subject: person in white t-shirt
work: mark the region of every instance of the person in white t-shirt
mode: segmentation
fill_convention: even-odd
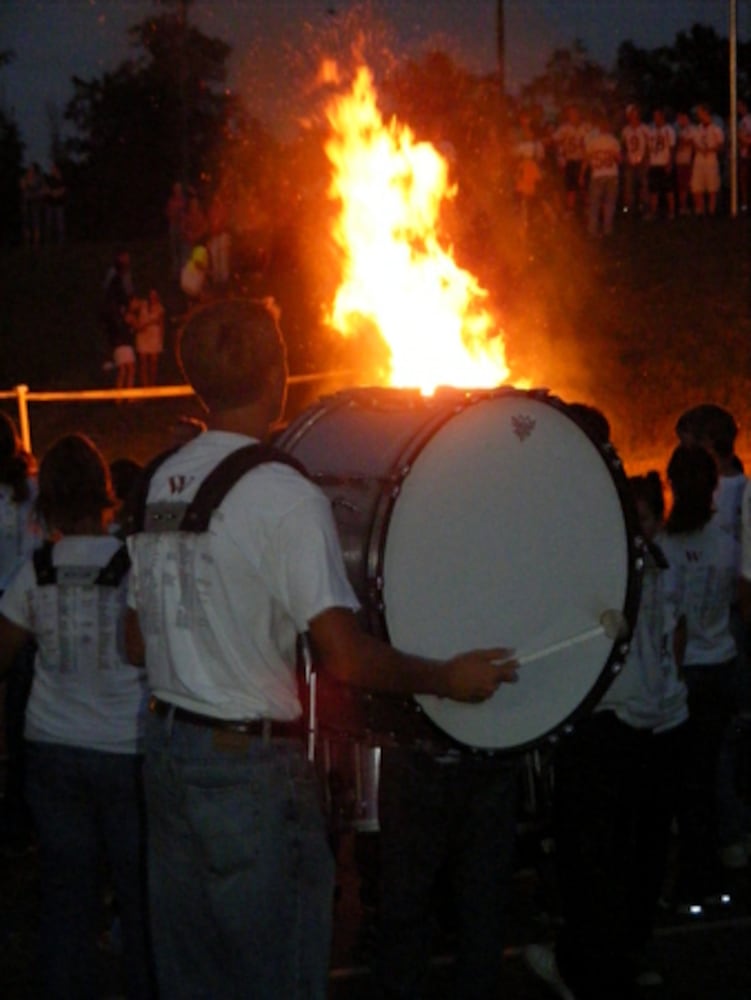
[[[621,159],[621,151],[620,144],[603,112],[594,112],[592,119],[593,128],[587,137],[585,147],[586,153],[582,173],[587,166],[589,171],[588,234],[594,237],[599,234],[601,224],[603,235],[608,236],[612,234],[618,194],[619,170]]]
[[[718,195],[721,185],[719,154],[725,143],[723,128],[713,120],[709,105],[703,102],[696,109],[697,122],[692,128],[691,137],[694,148],[691,181],[691,190],[694,202],[694,210],[697,215],[702,215],[706,212],[710,215],[716,215]]]
[[[580,200],[583,187],[582,180],[582,167],[585,157],[585,142],[590,126],[582,120],[581,111],[577,105],[572,104],[567,106],[564,112],[564,120],[553,133],[553,140],[557,148],[559,161],[562,165],[567,212],[571,214],[575,211]]]
[[[687,635],[683,674],[689,692],[690,737],[679,814],[680,854],[675,899],[677,907],[713,903],[724,888],[718,862],[717,785],[720,755],[727,728],[734,713],[737,651],[730,620],[731,606],[737,587],[737,554],[735,541],[719,522],[713,508],[719,473],[714,459],[705,448],[680,445],[673,452],[667,469],[673,495],[673,505],[667,521],[663,549],[674,573],[674,600],[679,612],[685,614]]]
[[[653,121],[648,130],[649,163],[648,178],[650,217],[654,219],[658,216],[661,203],[664,199],[668,218],[672,220],[675,216],[675,196],[673,180],[673,169],[676,140],[675,130],[666,121],[664,110],[657,107],[653,113]]]
[[[733,415],[725,408],[713,403],[704,403],[683,412],[675,427],[682,443],[702,445],[713,457],[717,465],[719,477],[714,500],[716,521],[733,540],[739,577],[739,594],[733,593],[730,622],[738,653],[734,688],[739,713],[751,704],[751,696],[748,657],[747,629],[741,608],[742,572],[743,503],[748,481],[735,449],[738,427]],[[751,810],[744,800],[739,779],[742,766],[742,726],[736,717],[727,728],[720,758],[718,781],[717,819],[720,856],[726,868],[745,868],[749,862],[747,844],[751,831]]]
[[[39,995],[46,997],[88,997],[98,995],[97,940],[104,888],[102,878],[105,860],[110,866],[123,934],[123,970],[128,998],[147,998],[154,995],[147,940],[141,772],[141,741],[146,692],[144,673],[125,661],[123,628],[128,560],[125,544],[107,531],[114,500],[107,467],[90,439],[75,434],[61,438],[46,452],[40,465],[37,510],[52,537],[18,571],[0,602],[0,672],[7,669],[15,652],[32,637],[36,643],[33,683],[26,713],[27,795],[39,841],[41,897],[39,936]]]
[[[692,167],[694,152],[692,136],[693,125],[687,112],[682,110],[677,113],[675,125],[676,138],[675,159],[675,177],[678,211],[680,215],[688,215],[692,212],[689,202]]]
[[[470,652],[443,663],[404,654],[361,630],[355,615],[359,605],[347,575],[328,498],[278,453],[237,480],[211,516],[206,531],[182,530],[177,526],[202,485],[226,456],[265,440],[283,410],[287,380],[286,352],[275,313],[268,303],[234,300],[203,306],[190,316],[179,338],[179,358],[185,374],[208,410],[208,429],[168,457],[153,473],[145,493],[145,517],[128,539],[132,562],[126,644],[133,662],[145,662],[153,696],[146,728],[145,786],[149,829],[149,876],[151,923],[158,979],[163,996],[245,996],[250,991],[257,1000],[299,997],[321,1000],[327,995],[333,885],[333,864],[314,771],[305,754],[301,698],[295,673],[298,637],[306,633],[316,664],[343,682],[393,693],[431,692],[461,700],[483,700],[516,675],[517,664],[501,649]]]

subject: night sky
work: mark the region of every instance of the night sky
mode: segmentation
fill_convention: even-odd
[[[149,0],[2,0],[0,7],[0,50],[15,50],[15,62],[0,71],[0,102],[14,113],[27,146],[27,158],[46,163],[49,140],[48,109],[52,103],[60,113],[72,95],[71,76],[93,77],[113,68],[129,54],[127,28],[160,9]],[[697,22],[714,26],[722,36],[728,33],[729,0],[506,0],[507,84],[511,92],[542,69],[552,49],[581,38],[591,55],[606,66],[612,64],[618,44],[628,37],[645,48],[672,42],[676,33]],[[206,34],[220,37],[233,45],[230,85],[243,91],[255,112],[275,119],[282,130],[289,127],[289,92],[292,82],[286,53],[321,37],[356,4],[341,0],[196,0],[189,16]],[[496,0],[371,0],[370,8],[385,26],[384,36],[396,52],[415,55],[424,47],[443,47],[470,69],[492,71],[496,65]],[[740,1],[738,17],[739,38],[746,39],[751,31],[751,4]]]

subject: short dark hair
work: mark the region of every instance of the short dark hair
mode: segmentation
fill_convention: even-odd
[[[64,534],[71,531],[83,518],[101,516],[102,512],[115,506],[115,500],[109,470],[100,452],[88,437],[78,432],[61,437],[47,451],[41,461],[39,471],[39,491],[36,503],[36,510],[48,527],[60,530]]]
[[[121,501],[125,501],[139,478],[143,467],[136,461],[125,456],[112,461],[109,466],[109,470],[113,488],[116,498]]]
[[[726,409],[714,403],[705,403],[693,407],[681,414],[676,425],[676,431],[679,435],[689,433],[699,443],[706,439],[719,456],[727,458],[733,454],[738,427],[733,415]]]
[[[609,444],[611,431],[608,419],[600,409],[587,403],[577,401],[568,404],[568,409],[578,422],[599,444],[604,445]]]
[[[191,313],[179,334],[177,347],[178,361],[185,377],[209,410],[220,410],[247,404],[259,398],[273,371],[286,364],[286,349],[273,306],[266,300],[229,299],[204,305]]]
[[[674,451],[669,462],[667,472],[673,495],[673,505],[666,523],[666,529],[669,534],[685,533],[698,530],[708,523],[714,511],[714,496],[719,476],[716,461],[704,447],[680,445]]]
[[[641,501],[645,503],[651,512],[658,521],[663,522],[665,507],[663,487],[660,475],[657,470],[649,470],[646,474],[629,477],[628,482],[635,501]]]

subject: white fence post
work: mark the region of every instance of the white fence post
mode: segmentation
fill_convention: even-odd
[[[22,384],[15,387],[15,391],[17,403],[19,431],[25,451],[32,452],[27,396],[29,389],[27,385]]]

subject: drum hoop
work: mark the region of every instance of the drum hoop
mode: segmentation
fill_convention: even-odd
[[[514,755],[544,744],[557,742],[561,733],[570,732],[575,722],[594,708],[625,663],[640,601],[644,546],[635,506],[621,460],[610,442],[603,444],[586,424],[577,418],[565,402],[545,389],[524,390],[509,386],[502,386],[495,389],[471,391],[457,397],[455,405],[445,407],[424,423],[408,438],[394,463],[398,470],[389,487],[382,487],[374,508],[370,531],[366,543],[365,586],[372,599],[365,611],[368,623],[381,637],[390,642],[383,595],[385,553],[389,524],[401,491],[401,485],[410,473],[414,460],[439,430],[459,413],[472,406],[493,398],[510,397],[529,399],[549,405],[575,424],[591,442],[610,475],[623,514],[627,553],[627,579],[622,612],[630,629],[627,635],[615,641],[593,687],[572,712],[548,731],[514,747],[484,748],[465,744],[443,731],[413,697],[414,704],[420,715],[446,740],[465,752],[486,756]]]
[[[307,420],[299,421],[299,426],[295,427],[294,433],[291,437],[287,437],[290,430],[298,421],[293,421],[281,430],[279,440],[283,442],[283,449],[294,455],[294,450],[299,441],[314,427],[323,416],[328,414],[334,409],[339,409],[346,405],[346,401],[341,392],[321,398],[310,413],[306,413]],[[336,406],[332,402],[336,400]],[[328,403],[332,405],[322,405]]]
[[[630,633],[615,642],[590,691],[572,711],[549,730],[526,741],[500,747],[473,746],[455,738],[433,720],[414,697],[406,696],[405,706],[427,725],[425,745],[432,746],[431,731],[436,737],[435,746],[454,747],[460,752],[482,757],[512,757],[544,745],[553,745],[596,705],[625,661],[640,599],[644,548],[634,502],[622,464],[612,444],[601,442],[587,425],[570,410],[568,404],[545,389],[522,389],[512,386],[501,386],[487,390],[451,390],[454,394],[431,415],[426,409],[426,417],[402,443],[391,463],[389,475],[368,478],[378,484],[368,530],[362,539],[363,590],[367,597],[362,606],[363,619],[371,632],[390,642],[384,599],[384,566],[389,524],[404,484],[418,455],[445,424],[471,406],[497,397],[514,397],[534,400],[551,406],[575,424],[592,443],[606,468],[616,492],[624,522],[627,578],[622,610]],[[298,443],[322,419],[353,405],[359,393],[367,399],[368,389],[336,392],[321,399],[318,406],[289,435],[292,424],[283,430],[284,447],[293,453]],[[383,733],[368,733],[365,741],[388,745]],[[312,475],[315,482],[331,481],[331,477]],[[377,398],[371,391],[371,404]]]

